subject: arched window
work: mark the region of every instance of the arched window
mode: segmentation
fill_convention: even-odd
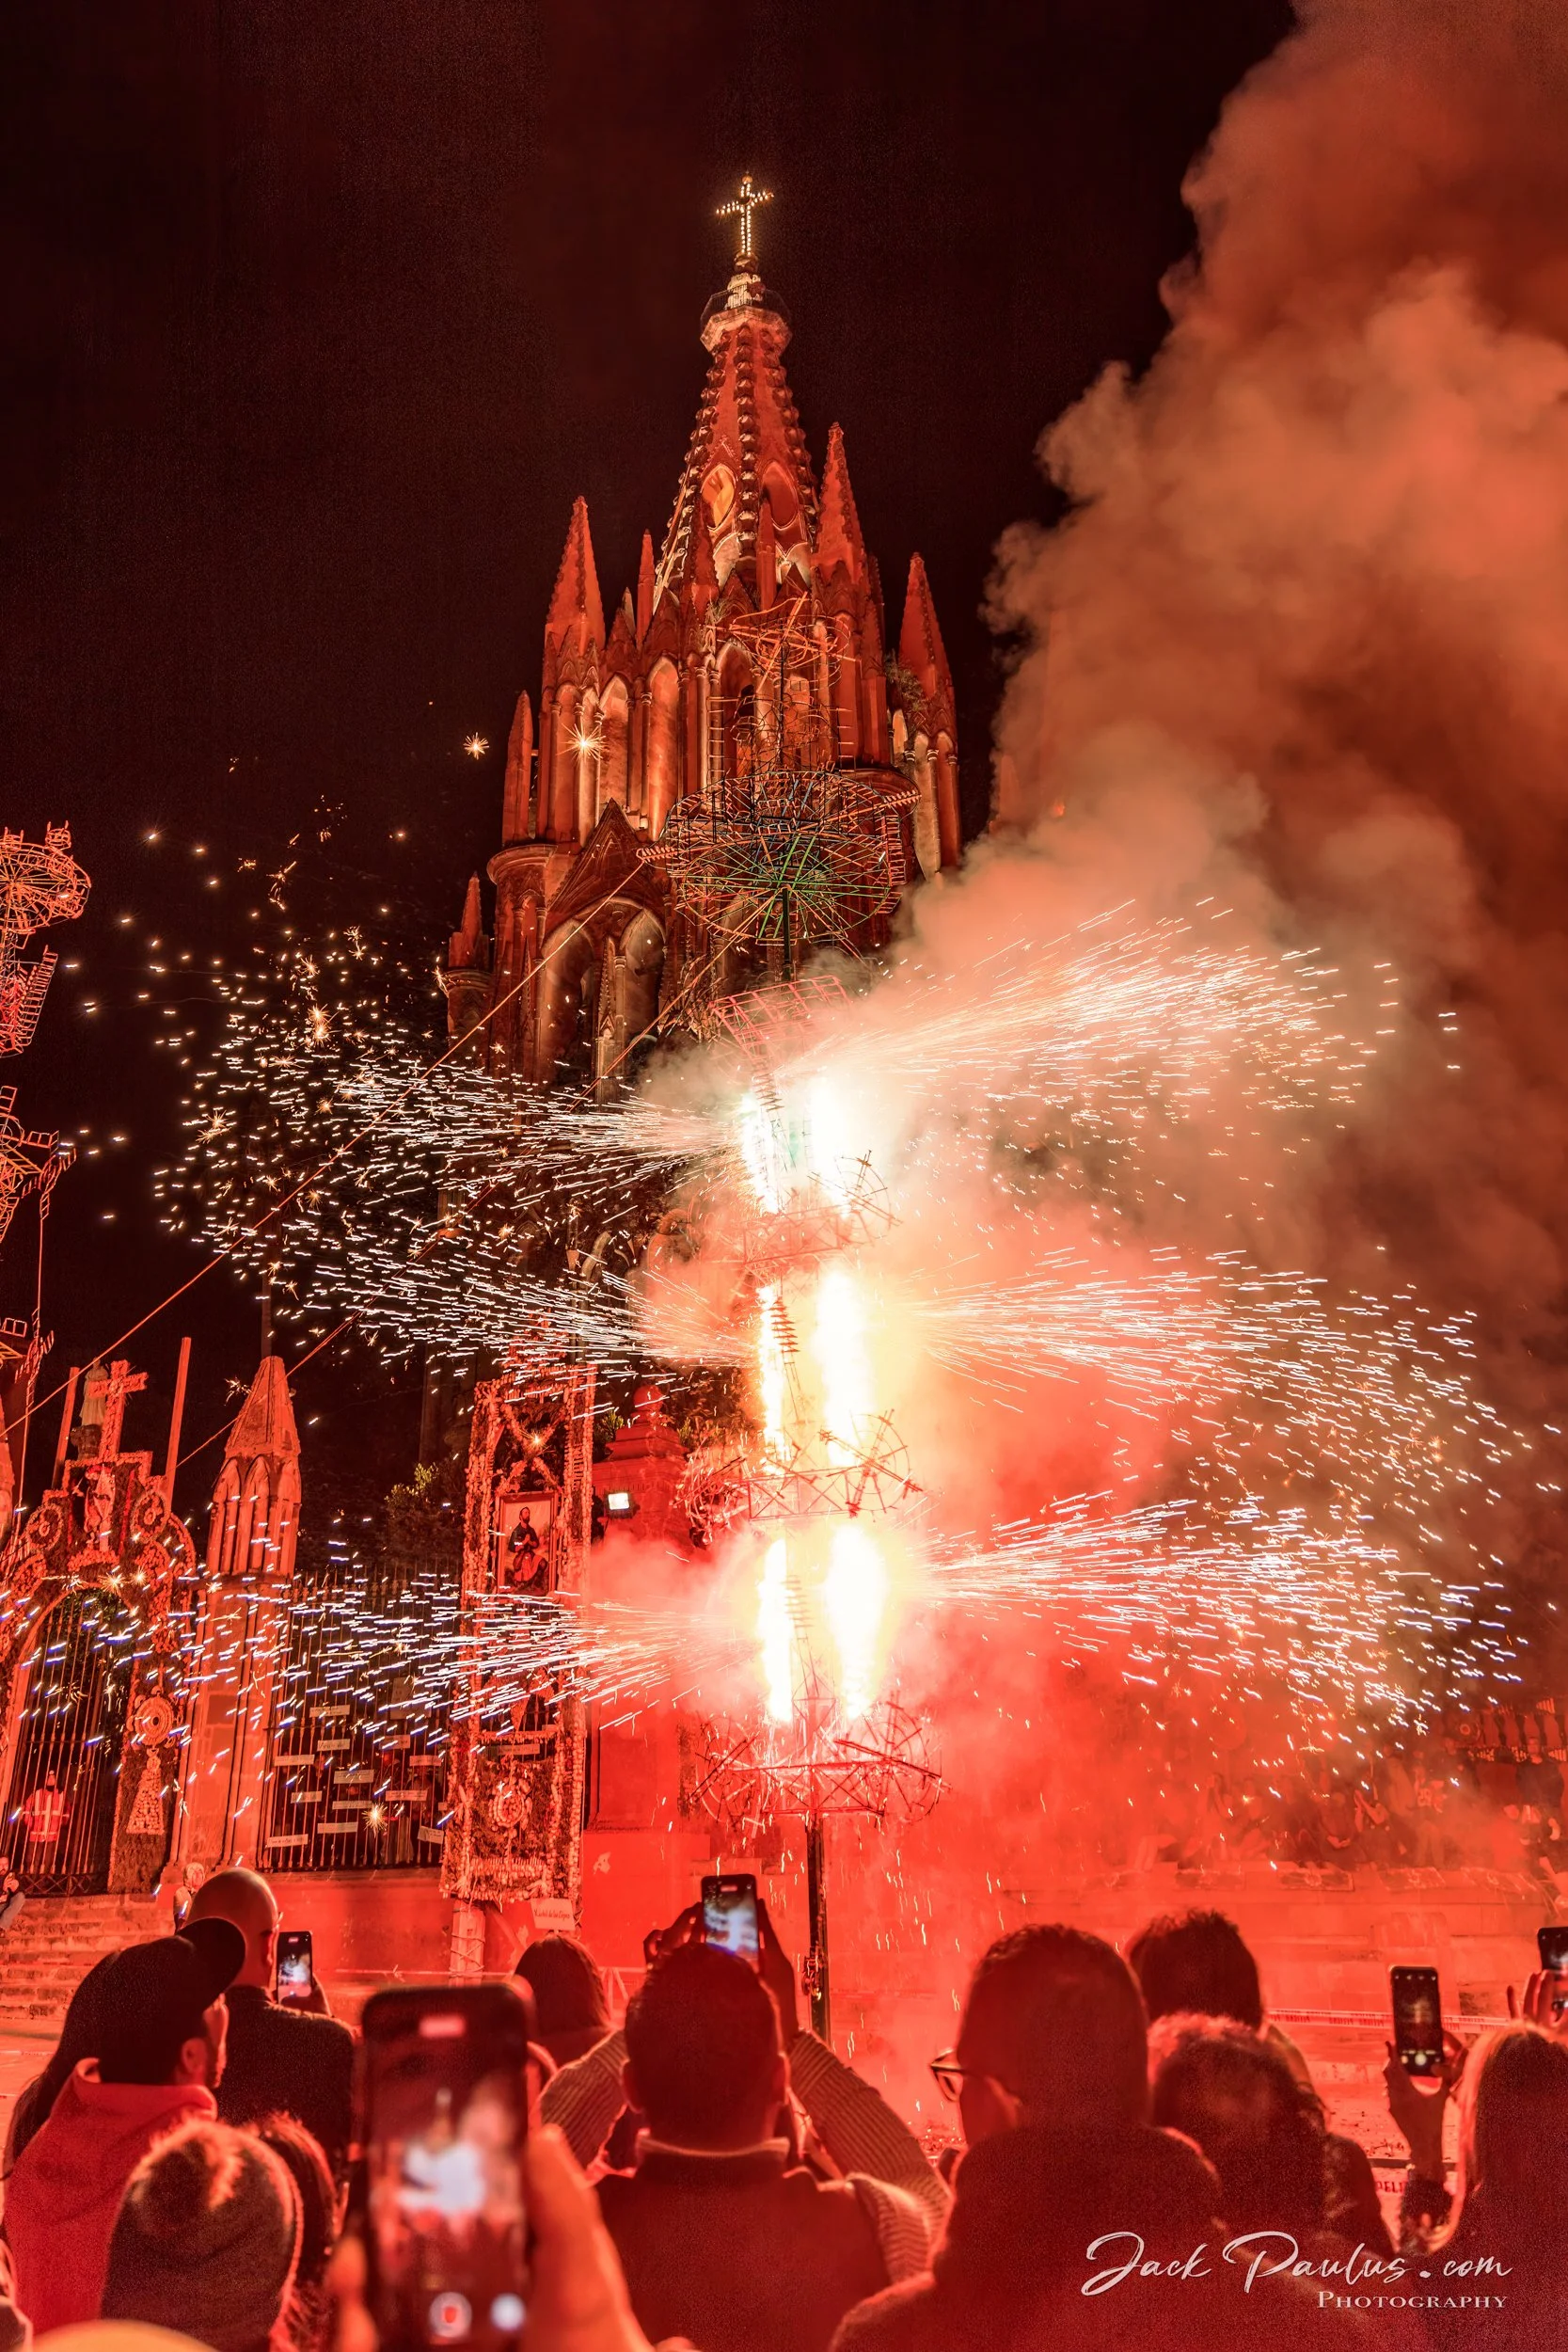
[[[597,1003],[598,957],[591,936],[578,925],[546,934],[542,961],[537,1072],[546,1083],[583,1083],[593,1076]]]
[[[550,751],[550,837],[566,842],[575,837],[578,803],[578,689],[568,682],[558,689],[554,709]]]
[[[208,1553],[208,1569],[211,1576],[230,1572],[233,1566],[233,1549],[240,1502],[240,1478],[237,1465],[231,1459],[226,1461],[214,1492],[209,1530]]]
[[[584,692],[578,707],[577,723],[573,743],[576,782],[576,838],[586,842],[597,818],[599,801],[599,773],[603,744],[599,698],[591,688]]]
[[[620,1048],[625,1057],[620,1074],[625,1078],[641,1056],[642,1045],[651,1041],[651,1031],[657,1017],[665,955],[665,940],[662,927],[652,914],[642,910],[632,918],[622,937],[623,1034]]]
[[[738,522],[735,478],[729,467],[721,463],[714,466],[705,479],[702,489],[703,509],[711,538],[716,577],[721,585],[731,572],[739,551]]]
[[[768,973],[767,947],[756,939],[752,927],[755,914],[754,902],[743,893],[727,904],[718,927],[719,962],[716,993],[721,996],[735,995],[764,981]]]
[[[938,872],[942,862],[936,768],[926,731],[917,732],[910,748],[909,764],[919,798],[912,813],[915,854],[922,874],[928,877]]]
[[[799,534],[799,499],[794,485],[784,469],[776,461],[768,467],[762,480],[762,492],[772,507],[776,532],[781,546],[790,544]]]
[[[810,552],[797,488],[786,469],[775,460],[764,472],[760,491],[772,512],[779,575],[792,565],[803,580],[809,579]]]
[[[833,675],[837,756],[840,763],[849,764],[861,758],[863,739],[860,722],[859,660],[850,622],[846,615],[838,614],[833,622],[835,669]]]
[[[262,1575],[272,1571],[277,1564],[271,1556],[271,1478],[265,1460],[258,1458],[252,1465],[246,1482],[242,1514],[245,1522],[246,1554],[244,1562],[236,1561],[236,1566],[245,1565],[252,1574]]]
[[[650,673],[648,683],[647,742],[643,804],[647,814],[649,834],[657,836],[677,793],[677,756],[679,684],[674,666],[662,657]]]
[[[595,816],[602,815],[605,806],[612,801],[627,806],[628,755],[628,697],[625,683],[618,677],[611,679],[605,689],[602,706]]]

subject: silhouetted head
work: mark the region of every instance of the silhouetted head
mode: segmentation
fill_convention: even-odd
[[[236,1867],[218,1871],[197,1890],[187,1915],[188,1920],[224,1919],[238,1929],[245,1941],[245,1961],[236,1981],[242,1986],[270,1990],[275,1974],[277,1936],[280,1919],[279,1907],[265,1879],[251,1870]]]
[[[789,2082],[773,2000],[748,1962],[695,1943],[677,1947],[652,1966],[627,2008],[626,2090],[628,2104],[642,2110],[651,2137],[678,2146],[716,2150],[752,2146],[769,2136]]]
[[[1545,2233],[1568,2233],[1568,2047],[1529,2024],[1516,2022],[1491,2031],[1477,2042],[1466,2063],[1459,2090],[1459,2175],[1465,2201],[1482,2190],[1489,2216]]]
[[[1258,1966],[1236,1924],[1216,1911],[1193,1910],[1180,1915],[1162,1915],[1150,1921],[1129,1945],[1127,1958],[1139,1982],[1149,2021],[1176,2013],[1228,2018],[1257,2030],[1262,2024],[1263,2011]]]
[[[295,2284],[300,2290],[314,2291],[321,2286],[338,2236],[338,2195],[331,2169],[322,2145],[302,2122],[293,2116],[278,2111],[260,2120],[253,2127],[257,2137],[279,2159],[291,2175],[298,2202],[301,2227]]]
[[[967,1997],[956,2052],[964,2075],[960,2102],[966,2139],[971,2143],[1024,2122],[1064,2131],[1117,2129],[1144,2121],[1148,2106],[1147,2023],[1138,1985],[1126,1962],[1102,1939],[1068,1926],[1039,1926],[1018,1930],[991,1945],[975,1972]]]
[[[112,1956],[95,1991],[97,2058],[100,2076],[103,2083],[153,2085],[193,2083],[215,2087],[222,2075],[227,2026],[226,1992],[235,1980],[244,1960],[244,1941],[230,1923],[215,1919],[189,1925],[178,1934],[130,1947]]]
[[[1226,2018],[1175,2014],[1158,2020],[1150,2029],[1151,2120],[1156,2125],[1180,2132],[1196,2143],[1217,2171],[1222,2186],[1224,2217],[1233,2233],[1279,2228],[1300,2236],[1323,2228],[1326,2195],[1326,2136],[1322,2107],[1314,2094],[1299,2083],[1282,2054],[1254,2032]]]
[[[514,1973],[532,1989],[536,2020],[536,2037],[558,2065],[570,2062],[603,2039],[610,2031],[610,2010],[603,1978],[589,1949],[574,1937],[553,1934],[535,1940],[519,1957]]]
[[[114,2229],[101,2309],[103,2319],[140,2321],[193,2338],[216,2352],[269,2352],[293,2286],[300,2239],[299,2201],[289,2169],[258,2137],[211,2121],[192,2122],[157,2142],[131,2176]]]

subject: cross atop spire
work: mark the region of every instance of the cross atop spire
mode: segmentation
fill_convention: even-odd
[[[752,240],[753,214],[773,199],[772,192],[755,185],[749,171],[742,177],[736,196],[727,200],[717,209],[716,216],[721,219],[736,216],[739,219],[739,241],[735,262],[737,270],[754,266],[755,257]]]

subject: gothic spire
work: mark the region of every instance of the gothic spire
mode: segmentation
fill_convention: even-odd
[[[523,839],[528,836],[533,746],[533,723],[531,703],[526,691],[519,695],[508,740],[503,798],[502,845]]]
[[[866,550],[848,474],[841,427],[836,422],[831,429],[823,473],[820,515],[816,541],[818,568],[825,574],[842,563],[856,580],[867,577]]]
[[[933,705],[939,723],[953,730],[954,697],[951,674],[922,556],[916,553],[911,557],[906,600],[898,644],[898,663],[917,678],[928,702]]]
[[[585,654],[590,645],[602,648],[606,638],[601,596],[590,532],[586,500],[579,496],[574,503],[565,547],[553,591],[546,627],[546,644],[558,653]]]
[[[721,588],[737,564],[751,564],[755,557],[760,511],[765,499],[772,509],[772,528],[782,561],[797,553],[802,569],[815,541],[817,500],[802,429],[782,361],[790,333],[787,312],[755,270],[751,215],[768,197],[746,180],[739,199],[724,210],[740,217],[742,247],[726,288],[708,304],[700,331],[711,361],[654,584],[654,603],[671,585],[681,586],[697,567],[699,541],[709,540],[715,575]]]
[[[225,1448],[225,1458],[245,1464],[261,1455],[278,1462],[298,1457],[300,1447],[284,1361],[275,1354],[263,1357],[245,1404],[230,1432]]]
[[[281,1583],[292,1576],[296,1553],[301,1492],[300,1446],[283,1359],[270,1353],[263,1356],[248,1394],[227,1439],[223,1465],[214,1486],[208,1546],[208,1572],[216,1581],[246,1576]]]
[[[461,970],[483,966],[486,961],[487,944],[483,931],[480,876],[475,873],[470,876],[466,894],[463,914],[459,927],[450,937],[447,962],[451,970]]]
[[[651,533],[645,531],[642,536],[639,565],[636,603],[636,633],[639,643],[645,637],[652,619],[655,600],[655,561]]]

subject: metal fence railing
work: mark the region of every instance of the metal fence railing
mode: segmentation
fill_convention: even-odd
[[[274,1693],[261,1866],[271,1872],[435,1867],[441,1859],[451,1659],[457,1620],[457,1573],[454,1564],[402,1561],[372,1571],[344,1559],[296,1596]]]

